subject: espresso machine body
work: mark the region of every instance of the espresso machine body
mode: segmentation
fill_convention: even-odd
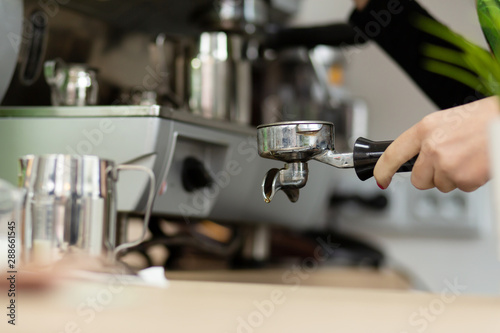
[[[174,1],[151,1],[146,4],[138,1],[119,1],[91,2],[80,0],[42,4],[38,1],[26,0],[24,4],[24,21],[17,65],[0,110],[0,134],[2,138],[23,137],[11,144],[12,140],[0,140],[3,162],[0,167],[0,177],[15,184],[17,176],[16,162],[19,157],[28,154],[59,154],[94,155],[123,164],[136,164],[151,168],[156,176],[156,196],[152,215],[181,218],[187,221],[205,218],[236,223],[280,224],[295,228],[322,227],[327,208],[329,192],[335,182],[334,175],[326,165],[311,165],[311,177],[299,203],[291,205],[285,197],[276,196],[271,207],[262,202],[260,184],[263,175],[274,163],[258,157],[256,131],[251,122],[262,121],[259,87],[270,88],[251,78],[257,65],[263,63],[259,48],[266,25],[284,23],[298,8],[298,1],[227,0],[178,2]],[[69,64],[83,64],[96,70],[98,85],[97,105],[65,106],[51,106],[51,91],[43,73],[44,62],[60,59]],[[117,185],[118,199],[117,207],[120,212],[143,212],[147,199],[147,178],[142,175],[125,174]],[[190,173],[195,181],[185,180]]]
[[[150,168],[156,176],[156,197],[152,211],[153,215],[181,218],[187,223],[205,218],[234,223],[259,223],[283,225],[296,228],[306,228],[321,225],[327,203],[329,190],[334,182],[330,168],[322,165],[311,165],[312,176],[300,202],[292,206],[284,196],[275,198],[272,206],[264,203],[261,198],[260,184],[262,175],[275,164],[258,156],[255,130],[249,127],[200,118],[189,113],[158,106],[126,106],[96,107],[45,107],[29,108],[17,107],[3,108],[0,112],[0,131],[4,137],[16,137],[22,133],[23,138],[14,145],[3,139],[0,144],[5,161],[13,159],[14,163],[1,163],[0,176],[12,183],[16,183],[18,173],[16,159],[21,155],[30,153],[36,155],[55,153],[86,155],[91,154],[123,164],[133,164]],[[148,185],[147,176],[132,173],[120,175],[120,180],[117,184],[117,207],[120,212],[139,213],[144,211]],[[188,178],[199,178],[198,174],[208,174],[209,182],[196,182],[190,187],[186,187],[186,163],[187,159],[199,161],[197,169],[191,169]]]

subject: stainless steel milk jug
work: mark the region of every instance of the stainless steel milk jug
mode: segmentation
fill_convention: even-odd
[[[141,166],[125,165],[115,166],[114,162],[94,156],[86,156],[51,154],[39,156],[29,155],[20,158],[21,168],[20,182],[25,191],[25,197],[22,204],[22,210],[25,241],[23,245],[28,262],[35,262],[39,264],[49,264],[60,259],[67,253],[81,253],[91,256],[104,256],[111,259],[118,251],[138,244],[143,238],[131,243],[116,244],[116,184],[119,172],[123,170],[139,170],[148,174],[150,181],[150,193],[146,209],[143,234],[144,237],[154,197],[155,178],[151,170]]]

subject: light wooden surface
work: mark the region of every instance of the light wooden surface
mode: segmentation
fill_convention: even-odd
[[[384,289],[411,290],[411,283],[407,278],[396,272],[391,270],[380,270],[349,268],[339,268],[329,267],[307,271],[303,268],[291,265],[290,267],[284,268],[242,270],[182,271],[166,271],[167,278],[174,280],[202,281],[223,282],[251,283],[266,284],[281,284],[294,285],[298,283],[303,286],[318,286],[352,288]]]
[[[58,288],[41,292],[19,290],[17,326],[13,327],[6,324],[6,316],[2,315],[0,332],[46,333],[77,332],[226,332],[252,333],[257,332],[334,332],[365,333],[369,332],[402,333],[425,332],[429,333],[486,332],[500,332],[500,298],[492,298],[460,296],[460,287],[454,291],[454,287],[439,295],[399,291],[304,286],[300,284],[292,285],[277,285],[184,281],[172,281],[168,289],[124,286],[115,278],[110,278],[108,282],[100,284],[73,281],[58,284]],[[0,303],[3,309],[7,301],[5,292],[0,292]]]

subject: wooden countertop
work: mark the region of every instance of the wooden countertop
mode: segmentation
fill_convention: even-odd
[[[299,284],[302,286],[316,286],[350,288],[387,289],[407,290],[411,289],[411,283],[406,277],[392,270],[380,269],[382,270],[337,267],[324,267],[320,269],[308,270],[301,269],[297,266],[290,265],[290,267],[284,268],[251,269],[239,270],[177,271],[166,271],[166,278],[173,280],[224,282],[271,284],[277,284],[292,285]]]
[[[401,291],[322,287],[312,287],[299,284],[285,285],[187,281],[172,281],[167,289],[125,285],[116,277],[110,277],[106,283],[92,283],[80,281],[67,281],[58,283],[57,288],[43,291],[24,289],[18,290],[16,327],[7,324],[6,314],[1,315],[0,332],[52,333],[101,332],[210,332],[218,333],[292,332],[364,332],[405,333],[422,332],[433,333],[482,332],[500,332],[500,298],[462,296],[460,286],[451,281],[448,289],[439,295]],[[4,313],[8,301],[6,292],[0,292],[0,303]]]

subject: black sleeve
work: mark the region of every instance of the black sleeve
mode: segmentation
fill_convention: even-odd
[[[456,48],[440,39],[421,31],[413,25],[414,19],[419,15],[431,17],[429,13],[413,0],[371,0],[363,11],[354,11],[350,18],[350,22],[361,38],[374,40],[413,80],[428,97],[441,109],[445,109],[477,100],[485,97],[473,89],[459,82],[444,76],[432,73],[424,69],[422,64],[425,58],[422,53],[422,46],[426,44],[433,44],[454,49]]]

